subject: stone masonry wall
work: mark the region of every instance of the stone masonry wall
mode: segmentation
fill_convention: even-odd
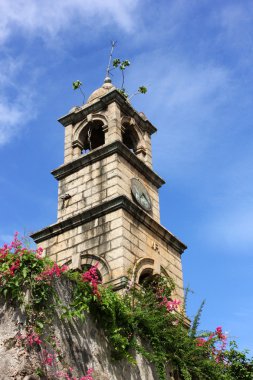
[[[61,265],[66,263],[70,266],[73,259],[73,263],[77,262],[79,257],[82,264],[94,264],[99,261],[98,269],[101,273],[104,282],[108,282],[112,281],[113,285],[121,277],[126,277],[130,279],[133,274],[135,277],[135,281],[138,282],[138,277],[144,269],[151,268],[154,273],[161,273],[171,277],[174,281],[176,285],[176,295],[183,300],[183,284],[181,262],[181,255],[170,245],[163,239],[149,229],[126,211],[121,208],[82,225],[71,229],[38,244],[44,249],[44,253]]]
[[[124,159],[117,154],[114,154],[110,156],[87,166],[64,178],[59,181],[58,200],[58,221],[60,221],[99,204],[104,201],[109,200],[120,195],[125,195],[132,200],[131,189],[131,178],[139,178],[147,189],[150,195],[153,207],[152,216],[158,223],[160,219],[158,193],[157,188],[153,185],[137,170]],[[65,194],[72,196],[67,200],[63,201],[60,197]]]
[[[123,256],[122,236],[123,234],[121,220],[122,210],[118,210],[95,219],[89,222],[53,237],[39,244],[44,250],[44,254],[49,256],[52,260],[56,261],[60,264],[71,262],[72,258],[76,255],[86,255],[93,256],[95,261],[100,257],[109,264],[107,281],[120,276],[124,275]],[[102,264],[97,268],[102,272],[101,268]]]
[[[74,375],[80,377],[85,374],[88,368],[94,368],[93,374],[94,380],[159,380],[154,367],[139,355],[134,354],[136,361],[136,365],[129,364],[126,360],[116,361],[112,360],[110,354],[110,347],[106,338],[103,332],[89,316],[82,322],[78,320],[73,321],[61,320],[59,312],[55,310],[53,325],[50,331],[54,333],[57,338],[60,342],[60,346],[64,356],[63,359],[66,364],[74,369]],[[16,336],[19,330],[25,322],[25,315],[20,309],[9,306],[0,299],[0,380],[37,380],[41,379],[46,380],[57,379],[54,376],[57,370],[63,370],[59,361],[51,367],[42,367],[46,373],[45,377],[40,377],[36,375],[36,369],[41,368],[41,352],[37,349],[33,349],[28,352],[21,346],[17,345]],[[65,283],[57,282],[57,291],[63,301],[68,299],[70,295],[69,289]],[[174,379],[170,375],[169,368],[167,371],[167,379]],[[44,331],[44,339],[47,337],[48,331]]]
[[[123,211],[122,223],[124,227],[123,235],[124,237],[123,242],[124,250],[124,267],[135,267],[135,280],[138,284],[138,278],[142,271],[147,268],[152,268],[154,272],[152,273],[158,273],[172,278],[176,286],[175,295],[183,301],[184,298],[183,283],[181,256],[176,250],[163,239],[162,239],[155,233],[149,230],[143,223],[139,222],[130,216],[128,212]]]

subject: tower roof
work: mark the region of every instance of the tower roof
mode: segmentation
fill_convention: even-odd
[[[98,99],[105,95],[110,91],[115,89],[115,88],[111,82],[111,78],[110,77],[106,77],[102,86],[94,91],[89,97],[87,101],[87,104],[91,104],[95,103]]]
[[[115,101],[119,106],[124,114],[135,118],[139,126],[142,130],[146,131],[150,134],[152,134],[158,130],[148,121],[144,114],[139,114],[119,91],[110,83],[105,82],[102,87],[93,92],[88,99],[87,103],[80,107],[73,107],[68,113],[57,120],[65,127],[70,124],[75,124],[85,119],[89,113],[94,113],[99,112],[107,105]]]

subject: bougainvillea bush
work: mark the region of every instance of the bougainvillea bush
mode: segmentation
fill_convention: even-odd
[[[64,362],[60,343],[54,335],[47,331],[53,331],[53,314],[56,307],[60,312],[62,319],[85,319],[88,313],[104,331],[110,344],[112,358],[119,360],[126,358],[135,366],[134,352],[138,352],[155,365],[160,380],[166,379],[166,368],[169,367],[175,378],[179,378],[183,380],[243,380],[253,379],[253,360],[248,357],[246,352],[240,352],[234,341],[227,345],[227,337],[220,326],[213,332],[197,333],[196,320],[192,327],[187,326],[184,308],[180,301],[172,297],[174,286],[171,280],[158,276],[154,276],[145,281],[142,287],[136,287],[131,282],[122,295],[118,293],[100,283],[96,265],[80,273],[69,269],[65,266],[60,266],[42,255],[42,249],[33,250],[26,248],[16,233],[10,245],[5,244],[0,250],[0,292],[8,303],[22,306],[26,314],[26,325],[16,334],[16,344],[28,351],[35,350],[39,353],[41,368],[37,368],[37,374],[45,377],[48,368],[54,368],[55,363],[61,363],[61,370],[55,370],[52,379],[93,380],[92,374],[93,368],[87,368],[87,373],[80,377],[75,377],[76,369],[71,367],[71,363]],[[55,287],[56,281],[64,278],[68,280],[72,288],[72,298],[68,304],[61,302]],[[46,330],[49,337],[46,341],[43,337]]]

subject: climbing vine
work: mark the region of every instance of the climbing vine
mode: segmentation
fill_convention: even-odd
[[[228,348],[227,337],[220,326],[213,332],[206,332],[201,334],[197,333],[198,315],[191,329],[187,327],[184,312],[180,310],[180,301],[172,297],[174,286],[171,280],[158,276],[154,276],[144,283],[141,288],[130,284],[122,294],[117,293],[100,283],[96,265],[82,273],[71,270],[65,266],[60,266],[43,256],[40,248],[32,250],[24,246],[15,233],[13,242],[9,245],[5,244],[0,250],[0,294],[5,297],[8,303],[15,304],[23,307],[26,314],[26,323],[18,332],[16,336],[16,344],[29,351],[35,350],[39,353],[41,365],[35,372],[43,378],[48,368],[54,367],[55,363],[61,363],[61,369],[54,372],[54,378],[61,379],[92,380],[92,369],[87,369],[87,373],[79,378],[74,376],[75,369],[65,362],[60,343],[53,332],[53,314],[56,308],[60,312],[62,320],[85,319],[88,313],[104,331],[110,343],[111,355],[118,360],[125,358],[135,365],[134,352],[138,352],[155,365],[160,380],[166,380],[167,376],[167,368],[183,380],[244,380],[253,379],[253,360],[248,357],[246,352],[240,352],[234,342]],[[62,302],[56,290],[56,281],[66,281],[72,295],[71,300],[67,303]],[[47,331],[47,338],[45,341],[45,331]]]

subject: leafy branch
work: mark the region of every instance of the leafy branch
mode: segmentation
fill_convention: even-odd
[[[109,57],[109,61],[106,72],[108,78],[109,77],[110,77],[111,72],[116,69],[119,69],[121,73],[122,79],[121,87],[117,90],[126,98],[130,98],[129,99],[138,94],[144,94],[147,92],[147,88],[144,86],[140,86],[136,92],[130,96],[127,92],[125,88],[125,72],[126,68],[130,66],[131,64],[129,60],[128,59],[122,60],[118,58],[113,59],[113,52],[116,45],[116,41],[112,41],[111,44],[111,49]],[[111,64],[112,61],[112,66]]]
[[[78,80],[74,81],[72,84],[73,90],[79,90],[81,93],[83,97],[83,105],[85,101],[85,95],[82,89],[82,82]]]
[[[136,92],[130,96],[129,95],[126,90],[124,86],[125,84],[125,72],[126,68],[130,66],[130,64],[131,64],[129,60],[121,60],[118,58],[117,58],[113,60],[112,66],[114,66],[108,71],[111,71],[118,68],[120,71],[122,76],[122,80],[121,87],[119,90],[119,91],[124,97],[129,99],[129,100],[134,96],[140,94],[144,94],[147,92],[147,88],[144,86],[140,86]]]
[[[190,330],[190,335],[193,337],[195,337],[200,323],[200,319],[202,314],[205,303],[205,300],[203,300],[192,323],[192,326]]]

